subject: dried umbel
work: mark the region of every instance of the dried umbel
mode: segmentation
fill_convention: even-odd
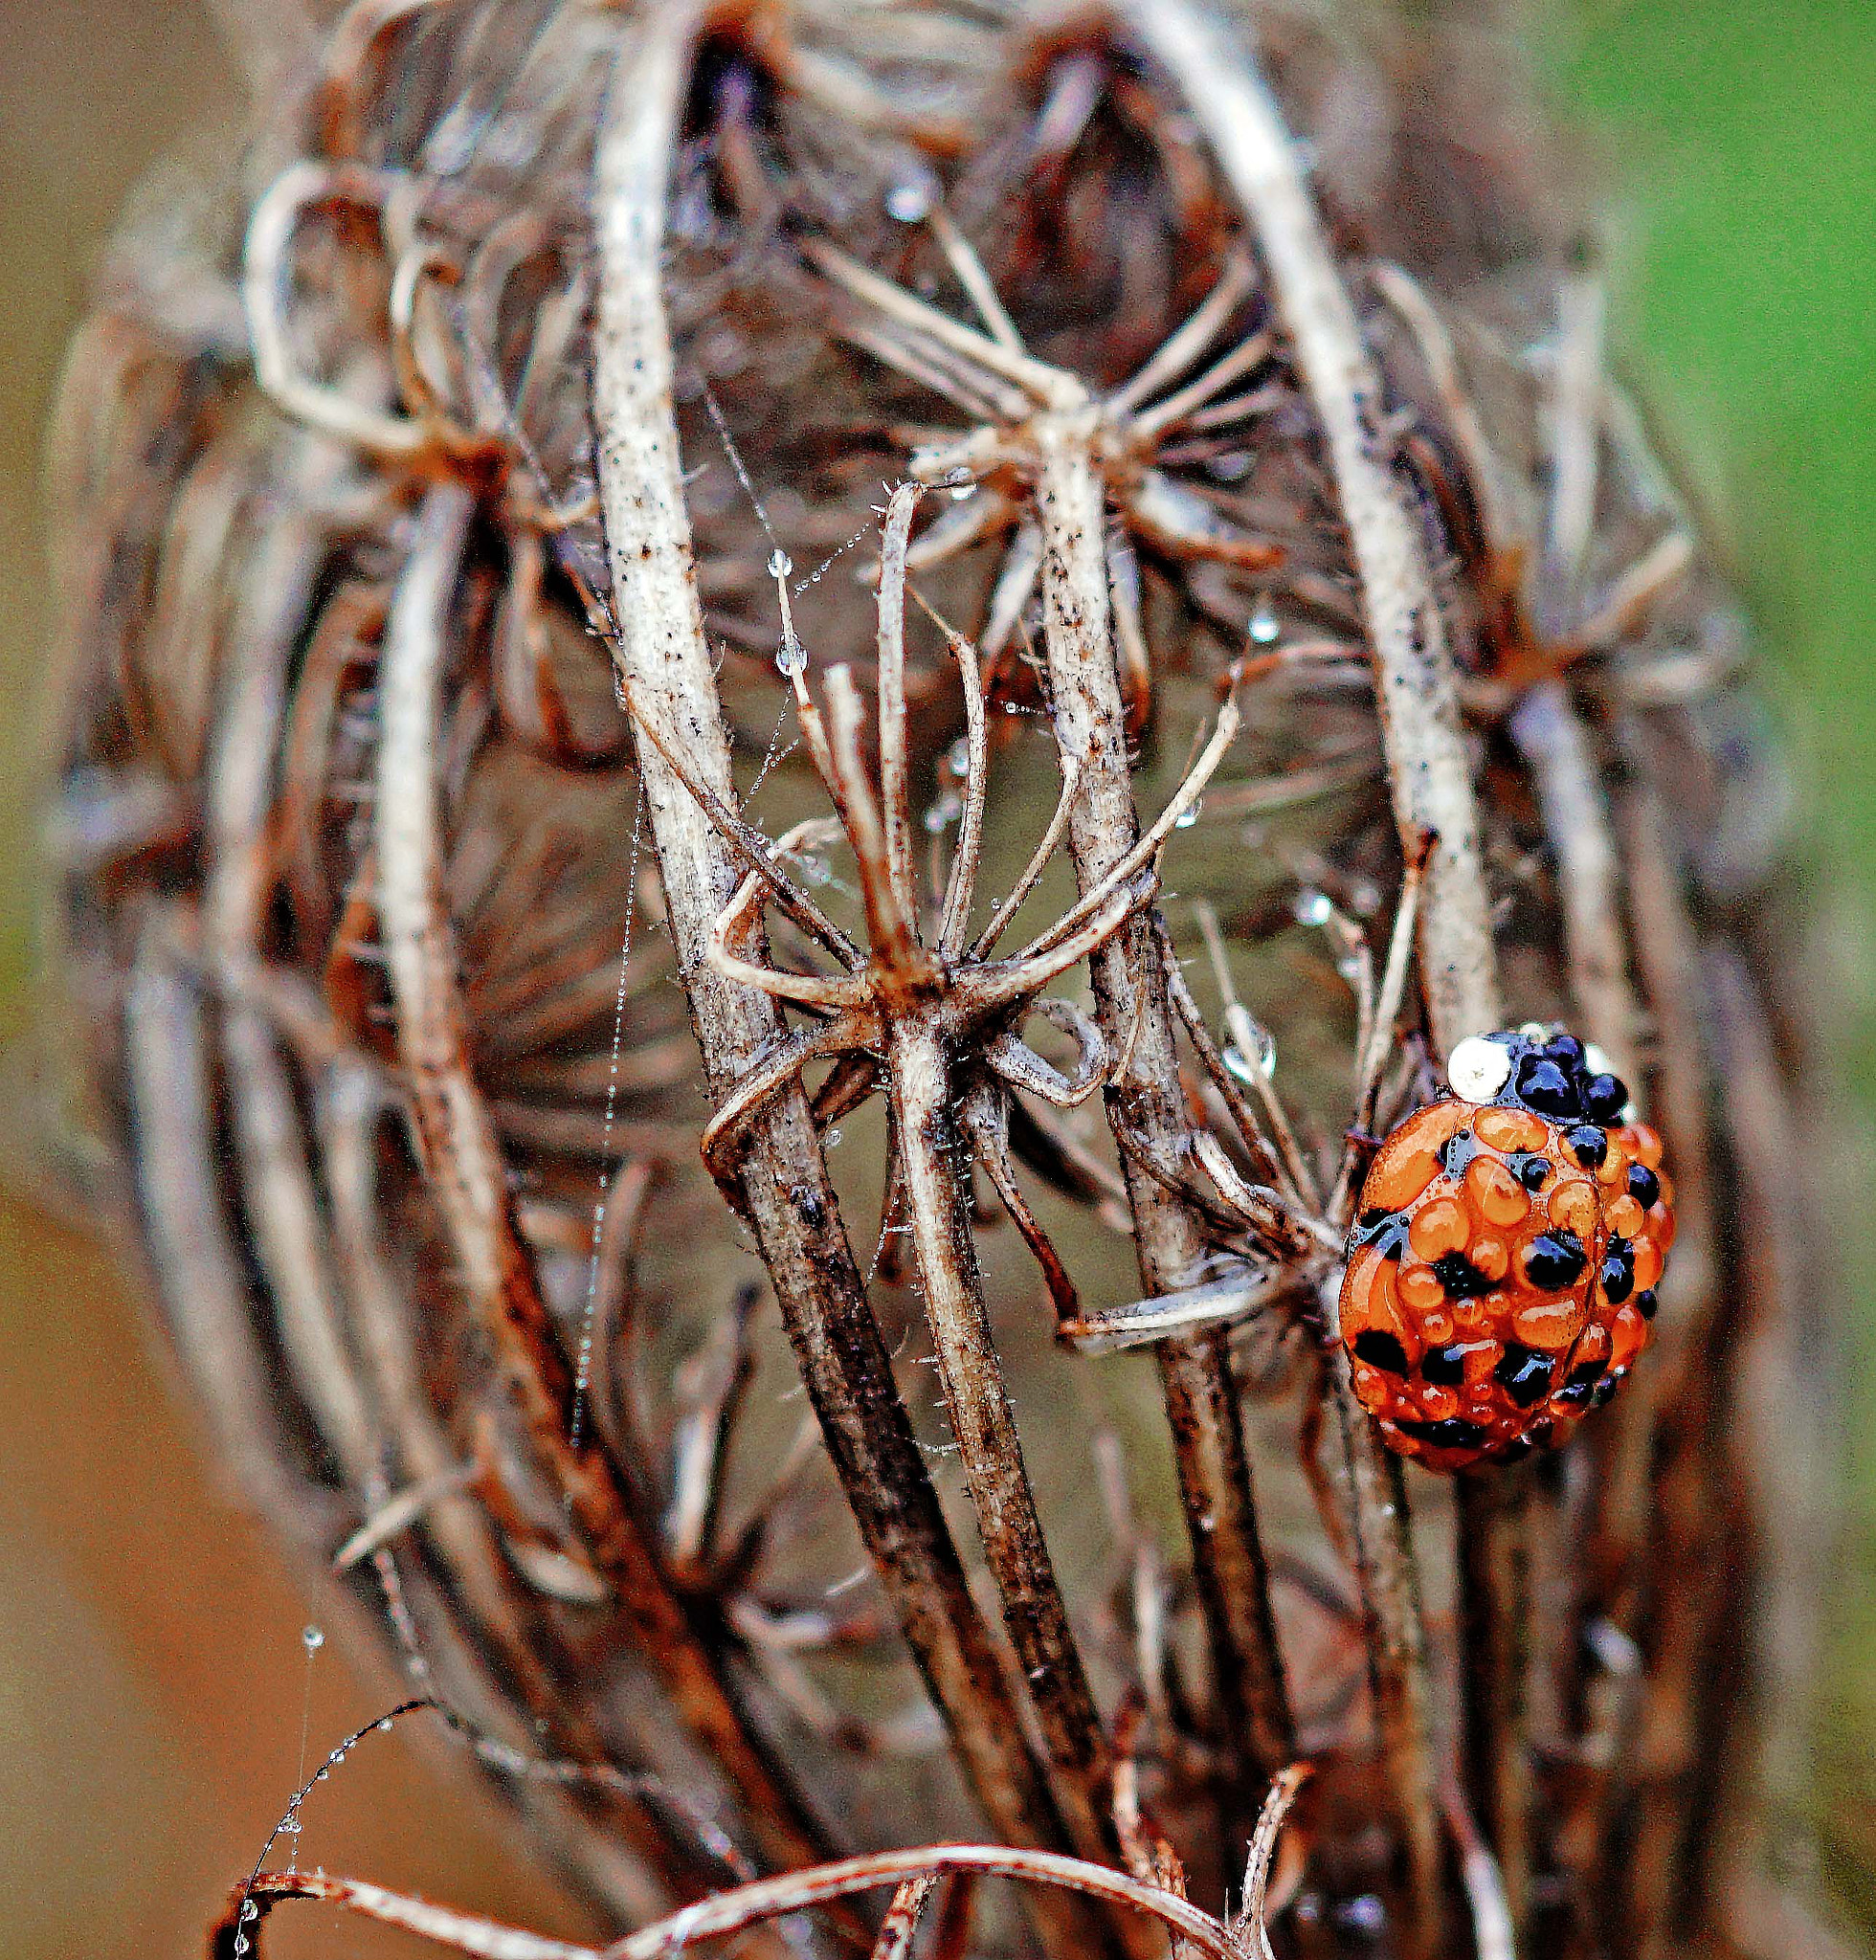
[[[883,1950],[904,1951],[942,1879],[941,1944],[1076,1949],[1270,1938],[1294,1950],[1634,1952],[1774,1924],[1754,1871],[1741,1608],[1759,1561],[1800,1560],[1801,1532],[1756,1533],[1803,1468],[1753,1445],[1793,1387],[1789,1181],[1769,773],[1737,679],[1739,629],[1601,356],[1599,288],[1540,185],[1556,172],[1470,42],[1357,46],[1306,10],[976,5],[484,5],[361,0],[263,123],[236,196],[168,213],[124,245],[73,363],[56,444],[73,713],[60,837],[87,1067],[122,1147],[172,1339],[241,1478],[376,1626],[578,1885],[625,1920],[767,1873],[706,1915],[645,1932],[648,1952],[900,1882]],[[1667,1145],[1680,1233],[1646,1361],[1563,1450],[1443,1480],[1405,1471],[1361,1408],[1335,1318],[1346,1245],[1376,1143],[1433,1098],[1462,1042],[1525,1018],[1563,1021],[1604,1051]],[[319,1895],[475,1945],[473,1925],[326,1880],[288,1879],[246,1901]],[[790,1923],[817,1950],[870,1937],[861,1902]],[[1218,1920],[1255,1827],[1248,1922]]]

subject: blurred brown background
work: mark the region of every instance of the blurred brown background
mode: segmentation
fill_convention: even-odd
[[[301,1636],[307,1613],[269,1545],[200,1458],[126,1287],[97,1245],[27,1197],[0,1206],[0,1956],[184,1954],[258,1850],[298,1778],[304,1697],[313,1757],[395,1693],[388,1678],[362,1682],[327,1643],[309,1667]],[[1669,437],[1710,504],[1765,628],[1774,685],[1812,802],[1828,985],[1852,1003],[1864,998],[1864,893],[1876,874],[1876,374],[1865,318],[1876,292],[1876,31],[1866,0],[1582,0],[1532,11],[1534,43],[1563,108],[1601,137],[1632,251],[1623,275],[1622,339]],[[0,0],[0,846],[14,875],[0,880],[0,1040],[10,1051],[0,1139],[15,1181],[31,1187],[38,1150],[30,1031],[37,887],[25,865],[49,747],[39,684],[47,640],[38,495],[41,428],[60,356],[111,216],[156,158],[212,156],[242,91],[203,7],[163,0]],[[570,1916],[503,1847],[495,1806],[443,1780],[444,1750],[412,1730],[371,1739],[307,1808],[301,1858],[572,1932]],[[1876,1935],[1876,1285],[1859,1273],[1844,1423],[1853,1515],[1831,1614],[1831,1659],[1817,1758],[1816,1841],[1839,1899]],[[277,1951],[331,1955],[384,1950],[346,1927],[287,1912]],[[1839,1036],[1842,1082],[1867,1126],[1876,1065],[1867,1018],[1846,1014]]]

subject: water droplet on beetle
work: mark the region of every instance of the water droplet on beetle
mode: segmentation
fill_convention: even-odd
[[[302,1638],[303,1647],[309,1656],[319,1650],[324,1644],[325,1637],[322,1628],[313,1623],[308,1623],[302,1630]]]

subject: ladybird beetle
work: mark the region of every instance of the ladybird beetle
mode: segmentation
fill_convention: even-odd
[[[1609,1400],[1649,1340],[1664,1258],[1674,1237],[1673,1192],[1656,1132],[1633,1118],[1627,1088],[1584,1043],[1557,1030],[1533,1027],[1463,1040],[1448,1064],[1452,1093],[1414,1113],[1386,1139],[1368,1172],[1349,1246],[1339,1319],[1355,1394],[1395,1450],[1442,1472],[1518,1457],[1567,1437],[1589,1408]]]

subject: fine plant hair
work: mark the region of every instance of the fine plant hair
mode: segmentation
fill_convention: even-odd
[[[1831,1952],[1830,1937],[1766,1876],[1766,1822],[1793,1800],[1808,1617],[1818,1589],[1820,1260],[1796,1157],[1809,1116],[1776,764],[1747,683],[1747,633],[1607,351],[1603,282],[1569,161],[1538,127],[1496,13],[1352,24],[1306,0],[358,0],[318,29],[243,33],[262,100],[230,180],[128,226],[72,356],[52,442],[67,760],[54,833],[82,1106],[112,1140],[168,1337],[233,1474],[291,1541],[354,1644],[385,1652],[631,1960],[742,1934],[769,1949],[1156,1954]],[[1335,1319],[1343,1250],[1376,1141],[1436,1092],[1458,1041],[1523,1020],[1561,1021],[1606,1051],[1665,1139],[1680,1225],[1650,1354],[1622,1396],[1552,1455],[1441,1480],[1405,1469],[1356,1402]],[[285,1901],[315,1900],[491,1957],[587,1960],[589,1949],[324,1874],[257,1871],[212,1939],[236,1960]]]

